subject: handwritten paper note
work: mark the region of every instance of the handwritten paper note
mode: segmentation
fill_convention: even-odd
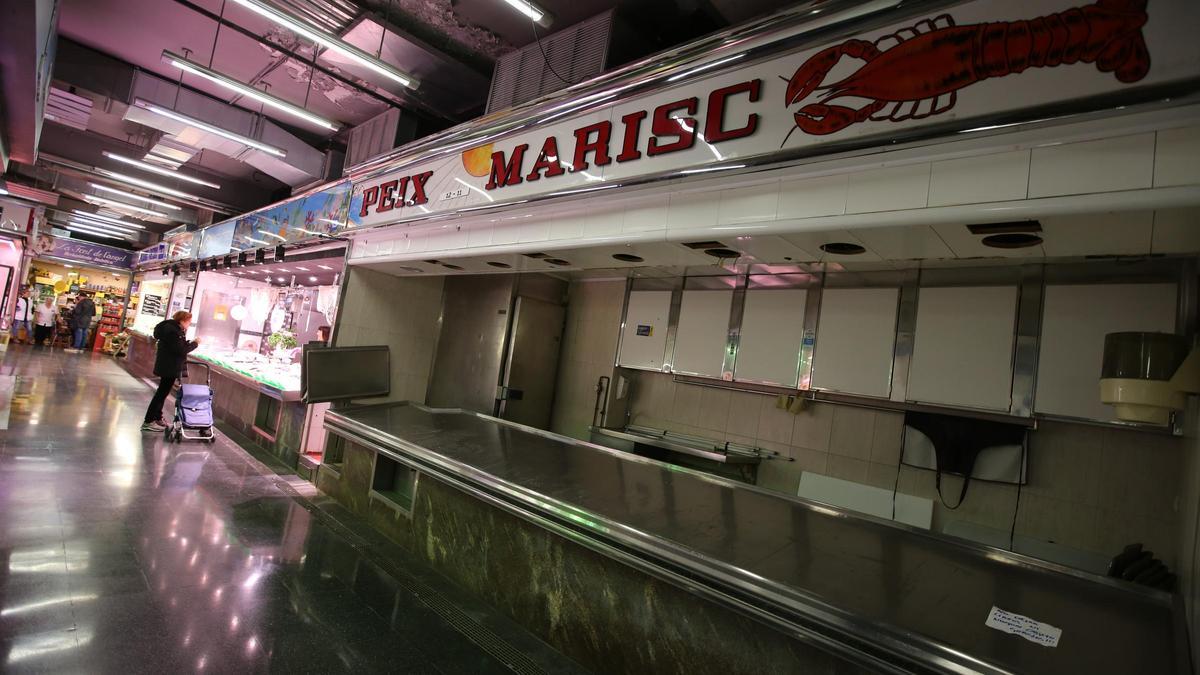
[[[1048,647],[1056,647],[1061,637],[1062,629],[1037,621],[1025,616],[1007,611],[993,606],[985,622],[986,626],[1004,632],[1019,636],[1036,644]]]

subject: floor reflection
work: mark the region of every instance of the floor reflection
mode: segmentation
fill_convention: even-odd
[[[447,623],[401,580],[364,558],[364,545],[332,530],[280,485],[280,480],[223,436],[213,445],[164,443],[161,437],[137,432],[150,391],[106,357],[34,351],[13,346],[5,355],[0,372],[14,376],[7,430],[0,431],[0,672],[411,672],[508,672],[508,668]],[[564,661],[561,672],[575,671]]]

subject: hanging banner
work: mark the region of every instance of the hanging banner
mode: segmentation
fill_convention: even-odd
[[[204,259],[226,255],[230,252],[237,222],[236,220],[230,220],[204,228],[199,232],[200,240],[197,258]]]
[[[745,51],[680,69],[668,82],[701,72],[713,74],[562,119],[431,161],[416,161],[356,182],[352,193],[348,228],[404,221],[438,213],[465,212],[539,198],[599,191],[648,176],[681,176],[742,168],[779,154],[803,150],[819,155],[820,147],[854,141],[860,147],[883,146],[924,127],[938,135],[1038,119],[1056,108],[1108,109],[1161,96],[1161,86],[1193,82],[1200,76],[1200,41],[1179,39],[1181,26],[1200,26],[1200,3],[1193,0],[1100,0],[1093,5],[1073,0],[976,0],[900,21],[876,31],[741,66]]]
[[[35,245],[35,256],[48,256],[86,264],[127,269],[132,267],[135,255],[133,251],[124,250],[93,243],[43,234],[38,236]]]
[[[232,246],[233,250],[245,250],[297,241],[333,232],[345,221],[352,186],[348,180],[311,194],[239,217],[233,235]]]
[[[196,236],[196,232],[191,232],[177,228],[163,235],[163,242],[167,247],[167,254],[166,259],[170,261],[184,260],[194,258],[196,251],[195,243]]]
[[[169,245],[165,242],[161,242],[137,252],[136,266],[141,267],[149,264],[167,259]]]

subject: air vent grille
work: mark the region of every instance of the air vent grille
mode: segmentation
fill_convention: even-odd
[[[702,250],[718,248],[727,248],[726,245],[718,241],[699,241],[697,242],[683,242],[682,245],[693,250]]]
[[[51,87],[44,114],[46,119],[84,131],[88,129],[93,103],[91,99],[55,87]]]
[[[605,70],[608,51],[612,36],[613,14],[611,10],[547,36],[529,45],[500,57],[496,62],[487,109],[488,113],[515,106],[598,75]]]
[[[1027,221],[1017,221],[983,224],[967,225],[968,230],[973,234],[978,235],[1011,234],[1018,233],[1036,233],[1042,231],[1042,227],[1039,221],[1033,220]]]

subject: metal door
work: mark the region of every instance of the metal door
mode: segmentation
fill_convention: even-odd
[[[516,299],[513,321],[500,397],[500,418],[542,429],[548,429],[550,425],[562,335],[564,328],[566,307],[558,304],[523,296]]]
[[[450,276],[445,279],[441,330],[426,399],[432,407],[462,408],[490,415],[496,415],[497,390],[505,357],[505,341],[508,333],[515,275],[489,275],[485,276]]]

